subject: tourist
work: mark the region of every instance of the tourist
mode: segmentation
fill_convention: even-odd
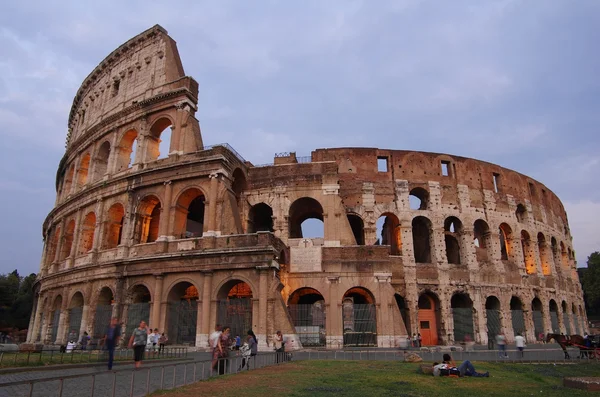
[[[433,365],[433,376],[446,376],[463,377],[467,376],[476,377],[489,377],[489,372],[483,373],[478,373],[470,361],[466,360],[457,367],[449,354],[443,354],[443,362],[440,364],[436,362]]]
[[[88,343],[90,340],[91,339],[87,332],[84,331],[84,333],[81,339],[81,349],[86,351]]]
[[[235,340],[235,350],[238,351],[240,350],[241,343],[241,339],[239,335],[236,335]]]
[[[213,351],[213,369],[215,369],[215,362],[218,366],[218,372],[220,375],[225,374],[228,362],[226,360],[229,354],[230,342],[230,327],[224,326],[217,342],[217,346]]]
[[[113,317],[108,328],[104,337],[105,343],[108,353],[108,370],[111,370],[113,365],[115,348],[121,335],[121,330],[118,324],[117,318]]]
[[[135,368],[140,368],[144,357],[144,352],[147,342],[148,334],[146,322],[142,320],[139,325],[139,327],[134,330],[130,338],[129,343],[129,348],[133,348],[134,352],[134,356]]]
[[[496,343],[498,347],[498,353],[500,358],[508,358],[508,355],[506,351],[506,338],[502,332],[499,332],[497,336],[496,337]]]
[[[147,337],[146,346],[146,351],[150,352],[153,348],[154,336],[154,332],[151,327],[148,327],[148,328],[150,332]]]
[[[495,338],[489,331],[487,335],[488,337],[488,350],[493,350],[494,348],[494,340]]]
[[[257,351],[258,347],[257,340],[256,336],[252,330],[247,331],[248,339],[248,344],[250,348],[250,357],[253,357],[257,355]],[[249,358],[248,360],[248,368],[249,366]]]
[[[214,332],[209,336],[209,345],[212,349],[212,368],[215,369],[218,361],[219,352],[217,350],[219,344],[218,343],[220,339],[222,331],[221,330],[221,326],[220,324],[216,324]]]
[[[283,336],[280,330],[279,329],[276,333],[273,338],[275,351],[276,353],[276,362],[279,363],[282,358],[280,353],[284,353],[284,345]]]
[[[159,353],[163,352],[166,342],[167,344],[168,338],[163,331],[158,340],[159,346]]]
[[[157,351],[158,347],[159,340],[160,336],[158,329],[159,328],[155,328],[153,333],[152,342],[152,349],[155,353]]]
[[[545,341],[544,335],[541,331],[538,336],[539,340],[543,343],[547,343]]]
[[[515,337],[515,342],[516,346],[519,351],[520,357],[523,358],[524,356],[524,349],[526,345],[526,343],[525,338],[520,334],[522,333],[517,333],[517,335]]]
[[[417,348],[418,346],[418,341],[416,333],[413,333],[412,340],[412,347]]]

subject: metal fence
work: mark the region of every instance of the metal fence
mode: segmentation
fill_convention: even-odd
[[[344,346],[377,346],[377,335],[376,308],[374,304],[345,304],[343,307],[343,340]]]
[[[550,311],[550,315],[552,331],[553,333],[560,334],[560,331],[558,319],[558,313],[555,311]]]
[[[252,300],[249,298],[231,298],[233,299],[219,300],[217,303],[217,323],[230,327],[232,336],[245,336],[252,327]]]
[[[474,336],[473,325],[473,312],[472,308],[452,308],[452,311],[454,323],[454,339],[457,341],[465,341],[467,334],[472,341]]]
[[[501,332],[500,311],[493,309],[486,310],[488,334],[488,338],[492,337],[493,338]]]
[[[137,303],[129,304],[127,308],[127,320],[126,325],[123,331],[125,343],[128,341],[134,329],[139,326],[140,322],[143,320],[148,322],[150,313],[150,304],[146,302],[142,303]]]
[[[301,342],[303,347],[314,346],[324,346],[326,343],[326,314],[322,301],[315,304],[292,304],[288,305],[289,312],[297,334]]]
[[[83,309],[82,307],[76,307],[69,310],[69,340],[74,339],[73,342],[78,342],[82,319]]]
[[[53,342],[57,339],[58,331],[60,316],[60,310],[54,310],[52,314],[52,320],[51,337],[51,341]]]
[[[96,339],[103,338],[110,323],[112,315],[112,305],[97,305],[95,315],[95,321],[92,338]]]
[[[194,299],[195,300],[188,300],[172,301],[168,303],[168,335],[172,343],[181,344],[195,345],[196,339],[197,316],[198,310],[198,301]]]
[[[533,310],[532,313],[533,313],[534,331],[536,338],[541,334],[545,335],[542,312],[538,310]]]
[[[526,334],[525,333],[525,326],[524,319],[523,310],[518,309],[515,309],[511,310],[511,317],[513,330],[515,334],[515,335],[519,333],[522,335]],[[537,336],[537,331],[536,334]]]

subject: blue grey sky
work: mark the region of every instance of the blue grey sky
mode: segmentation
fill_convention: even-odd
[[[161,24],[177,42],[186,72],[200,83],[199,118],[205,144],[228,142],[255,164],[271,162],[274,152],[292,151],[308,156],[311,150],[324,147],[361,146],[440,152],[482,159],[525,173],[544,183],[560,197],[567,209],[579,265],[585,264],[588,254],[600,248],[600,190],[598,171],[600,164],[600,54],[600,0],[421,1],[417,0],[377,1],[171,1],[167,2],[131,1],[45,1],[5,1],[0,4],[0,121],[3,152],[0,177],[0,274],[16,268],[22,273],[38,272],[42,245],[41,225],[55,200],[54,180],[56,168],[63,154],[69,108],[81,82],[105,56],[128,39],[155,24]]]

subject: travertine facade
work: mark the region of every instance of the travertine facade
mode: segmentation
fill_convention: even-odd
[[[227,145],[204,146],[196,116],[198,83],[184,73],[175,43],[158,25],[128,41],[108,56],[85,80],[76,95],[70,115],[66,153],[57,171],[57,202],[43,225],[44,247],[35,306],[28,337],[28,342],[63,343],[87,330],[96,339],[101,337],[110,316],[118,316],[129,332],[141,319],[169,334],[171,342],[207,347],[207,337],[216,323],[233,325],[236,333],[252,326],[263,350],[270,335],[280,328],[293,346],[318,345],[337,348],[346,345],[397,346],[406,335],[421,332],[425,344],[447,344],[470,337],[481,344],[498,332],[505,332],[511,341],[515,332],[524,331],[529,341],[541,332],[583,333],[586,321],[565,209],[557,197],[542,184],[522,174],[486,162],[443,154],[363,148],[318,149],[308,158],[296,158],[294,153],[278,155],[271,166],[253,166]],[[301,224],[309,218],[323,221],[323,238],[303,238]],[[159,153],[160,140],[171,142],[167,153]],[[379,218],[385,218],[380,234],[377,227]]]

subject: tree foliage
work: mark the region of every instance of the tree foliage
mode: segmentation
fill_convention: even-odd
[[[587,307],[590,312],[596,313],[600,312],[600,252],[593,252],[588,258],[587,265],[587,269],[583,269],[581,281]]]
[[[0,275],[0,327],[4,328],[8,327],[13,328],[24,329],[28,327],[30,315],[32,311],[34,295],[33,286],[37,275],[33,273],[25,277],[21,277],[16,269],[12,273]]]

